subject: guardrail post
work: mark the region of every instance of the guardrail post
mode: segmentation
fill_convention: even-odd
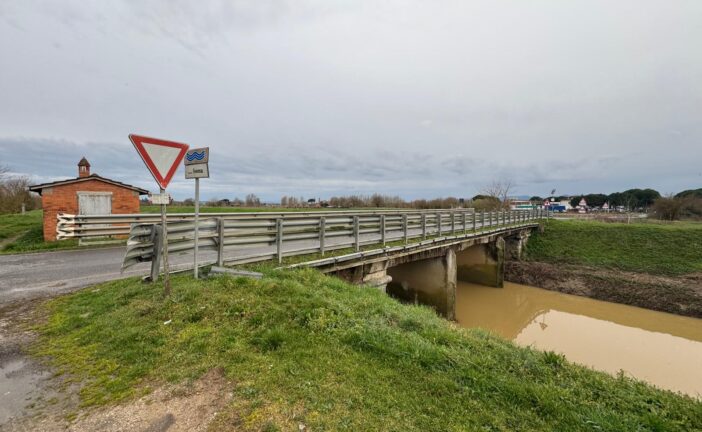
[[[477,232],[477,225],[476,223],[477,215],[474,210],[472,217],[472,221],[473,231],[474,233]]]
[[[355,250],[356,252],[360,251],[359,230],[359,217],[354,215],[353,220],[354,244]]]
[[[320,218],[320,231],[319,235],[320,247],[321,256],[324,256],[325,252],[325,232],[326,220],[324,216],[323,216],[321,217]]]
[[[467,213],[468,212],[464,211],[462,213],[462,218],[463,234],[466,234],[467,232]]]
[[[481,231],[483,231],[485,227],[485,210],[481,211]]]
[[[278,264],[282,263],[283,253],[283,219],[279,217],[276,221],[276,240],[277,252]]]
[[[163,239],[161,226],[155,224],[151,226],[151,240],[153,244],[152,260],[151,265],[150,278],[151,282],[157,282],[159,275],[159,271],[161,259],[162,243]]]
[[[380,216],[380,221],[381,241],[383,246],[387,245],[386,244],[386,225],[385,216],[384,214]]]
[[[408,242],[408,218],[406,213],[404,214],[403,215],[403,219],[402,221],[403,225],[404,243],[407,244]]]
[[[217,218],[217,232],[218,236],[217,245],[218,248],[217,263],[218,266],[223,266],[224,260],[224,237],[225,223],[222,217]]]
[[[437,235],[440,236],[441,236],[442,232],[442,217],[441,213],[437,213],[436,216],[437,220],[436,225],[437,223]]]
[[[421,215],[421,223],[422,235],[422,239],[425,240],[427,235],[426,226],[426,215],[427,214],[423,213]]]
[[[451,218],[451,234],[454,235],[455,235],[455,212],[453,211],[450,212]]]

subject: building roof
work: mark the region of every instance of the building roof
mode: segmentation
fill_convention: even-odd
[[[88,176],[74,178],[41,184],[33,185],[29,187],[29,190],[41,194],[43,189],[75,183],[78,183],[93,180],[99,181],[132,190],[138,192],[141,196],[149,193],[150,191],[130,185],[106,178],[100,176],[96,174],[92,174]]]
[[[89,167],[91,166],[87,159],[85,157],[81,157],[83,158],[79,161],[78,166],[85,166]]]

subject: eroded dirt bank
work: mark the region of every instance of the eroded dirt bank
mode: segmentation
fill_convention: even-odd
[[[702,274],[698,273],[678,277],[658,276],[640,273],[611,270],[579,265],[570,265],[523,261],[506,261],[505,266],[505,280],[512,282],[539,287],[545,289],[597,299],[698,318],[702,318]]]

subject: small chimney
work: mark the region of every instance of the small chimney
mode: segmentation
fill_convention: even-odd
[[[79,177],[86,177],[90,176],[90,164],[85,157],[83,157],[78,164],[78,171]]]

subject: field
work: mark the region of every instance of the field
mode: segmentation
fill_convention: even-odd
[[[14,253],[44,250],[50,250],[72,248],[77,247],[77,241],[48,242],[44,242],[43,238],[42,221],[42,210],[34,210],[28,212],[24,215],[18,214],[4,214],[0,215],[0,253]]]
[[[702,406],[699,401],[653,388],[623,376],[614,377],[571,364],[557,354],[521,348],[477,330],[463,330],[440,318],[427,308],[400,304],[377,290],[354,286],[311,270],[279,271],[266,270],[263,280],[223,277],[196,281],[186,276],[172,277],[173,295],[164,301],[160,284],[145,285],[134,279],[107,283],[49,301],[37,313],[45,319],[36,327],[39,337],[31,352],[47,359],[58,371],[85,383],[79,395],[84,406],[108,405],[133,398],[165,382],[189,382],[214,369],[221,370],[232,383],[233,401],[219,415],[209,430],[297,430],[302,423],[312,430],[373,430],[396,431],[456,430],[588,430],[690,431],[702,429]]]
[[[686,222],[669,224],[653,223],[636,223],[632,224],[585,221],[571,221],[549,220],[544,232],[533,235],[527,244],[526,256],[528,260],[552,263],[562,263],[595,266],[621,270],[673,276],[702,271],[702,223]]]

